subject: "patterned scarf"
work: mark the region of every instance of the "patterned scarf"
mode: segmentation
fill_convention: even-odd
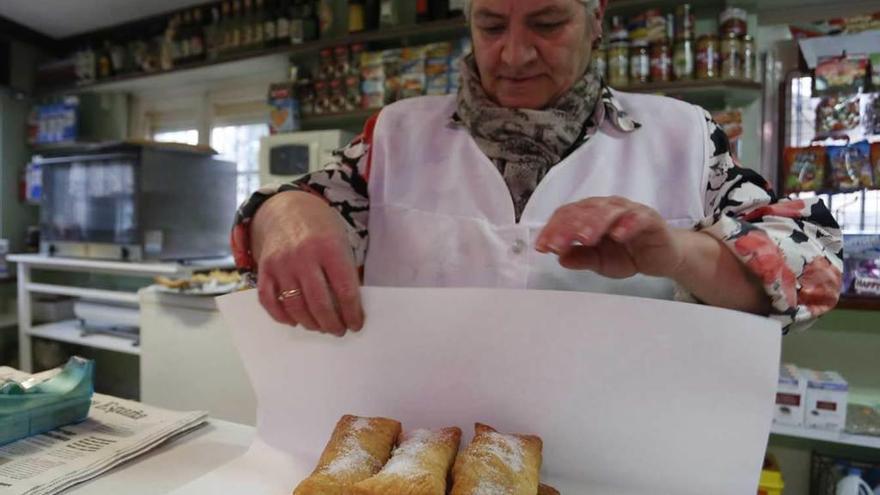
[[[462,83],[458,96],[456,120],[467,128],[479,147],[496,165],[508,186],[514,203],[517,221],[519,221],[526,204],[537,186],[551,168],[560,162],[580,144],[579,140],[587,138],[586,128],[600,98],[602,87],[601,79],[589,70],[569,91],[550,107],[540,110],[505,108],[492,101],[483,89],[473,55],[469,55],[462,63]]]

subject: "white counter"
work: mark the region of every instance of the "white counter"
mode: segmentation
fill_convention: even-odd
[[[175,490],[241,456],[247,451],[256,434],[253,427],[212,419],[207,426],[172,440],[148,453],[116,468],[101,476],[65,492],[72,495],[159,495]]]

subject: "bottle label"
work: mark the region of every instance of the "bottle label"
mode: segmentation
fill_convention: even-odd
[[[282,39],[290,37],[290,21],[286,18],[279,18],[277,23],[277,27],[276,36],[278,39]]]
[[[274,41],[276,38],[276,25],[275,21],[268,21],[264,23],[263,29],[264,33],[263,32],[264,39],[268,42]]]
[[[302,43],[305,41],[305,25],[303,19],[294,19],[290,24],[289,28],[290,32],[290,39],[293,44]]]

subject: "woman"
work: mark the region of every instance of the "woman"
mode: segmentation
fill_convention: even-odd
[[[363,268],[364,284],[385,286],[484,287],[578,290],[666,298],[677,297],[777,318],[788,328],[803,326],[835,306],[841,281],[841,237],[837,224],[820,200],[778,202],[765,179],[735,164],[724,133],[702,109],[673,99],[615,92],[589,71],[592,48],[600,39],[606,0],[473,0],[467,7],[474,49],[462,67],[462,88],[458,96],[414,98],[387,107],[367,123],[363,135],[338,153],[338,162],[297,182],[259,191],[240,209],[232,242],[239,267],[258,272],[260,302],[277,321],[341,336],[363,326],[358,269]]]

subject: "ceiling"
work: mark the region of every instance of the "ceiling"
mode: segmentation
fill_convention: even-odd
[[[63,38],[159,14],[181,8],[205,3],[205,0],[28,0],[0,0],[0,17],[6,18],[52,38]]]

